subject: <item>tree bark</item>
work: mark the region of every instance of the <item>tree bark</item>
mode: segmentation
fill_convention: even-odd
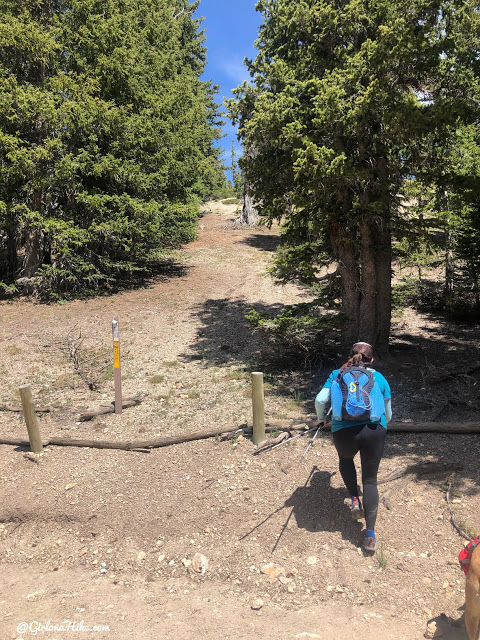
[[[389,342],[391,322],[391,264],[392,260],[391,239],[391,230],[389,217],[385,216],[376,224],[375,231],[375,247],[374,254],[376,278],[377,295],[376,306],[376,330],[373,343],[378,356],[384,358],[388,356],[389,350]]]
[[[18,267],[18,249],[17,245],[18,235],[18,230],[16,226],[12,221],[7,228],[7,272],[10,277],[15,277]]]
[[[241,224],[245,225],[252,226],[256,224],[258,219],[258,214],[253,204],[252,197],[250,191],[249,185],[246,181],[244,184],[244,201],[241,215],[239,220]]]
[[[22,278],[32,278],[41,265],[44,263],[45,249],[45,242],[44,233],[41,227],[36,225],[27,224],[24,232],[25,236],[24,249],[25,252],[23,260],[20,274]],[[40,213],[42,210],[42,189],[37,189],[34,194],[32,203],[33,209]],[[32,292],[32,286],[28,284],[24,288],[24,292],[28,294]]]
[[[342,343],[345,348],[349,348],[358,340],[360,319],[360,272],[357,252],[354,238],[345,238],[344,233],[342,228],[338,227],[331,234],[332,246],[338,261],[338,270],[341,276],[342,296],[342,311],[346,318],[344,327],[342,331]]]
[[[44,252],[44,235],[41,229],[34,227],[28,227],[25,245],[25,255],[23,260],[21,273],[22,277],[30,278],[34,276],[39,267],[43,264]]]
[[[360,225],[360,245],[361,251],[360,255],[361,285],[360,314],[359,330],[358,339],[369,343],[375,346],[377,323],[377,290],[375,260],[375,256],[371,225],[366,212],[363,216]]]

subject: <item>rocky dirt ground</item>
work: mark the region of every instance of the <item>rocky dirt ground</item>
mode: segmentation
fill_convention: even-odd
[[[0,597],[0,639],[25,640],[36,635],[53,640],[72,638],[119,639],[305,639],[346,640],[364,636],[381,639],[414,640],[436,625],[438,638],[466,640],[463,621],[464,579],[456,558],[464,542],[451,525],[445,498],[445,484],[450,477],[456,520],[480,532],[480,480],[478,435],[398,434],[389,433],[380,478],[400,468],[405,475],[381,486],[382,494],[391,491],[389,508],[380,505],[378,524],[379,547],[375,556],[364,555],[358,546],[362,524],[351,521],[330,435],[320,436],[301,463],[306,437],[257,456],[249,437],[206,439],[143,452],[48,446],[40,457],[29,454],[26,447],[1,445],[0,553],[3,588]],[[267,418],[301,418],[312,413],[315,392],[342,355],[309,368],[289,359],[277,360],[260,335],[252,335],[245,314],[253,307],[266,310],[307,298],[301,288],[275,285],[265,272],[279,238],[276,230],[233,228],[234,207],[211,202],[201,221],[199,240],[178,252],[173,262],[140,289],[120,292],[109,297],[47,306],[24,300],[0,303],[0,405],[18,404],[18,386],[30,382],[36,403],[52,409],[40,417],[41,435],[126,441],[180,434],[214,428],[224,431],[251,423],[250,372],[265,371]],[[378,367],[392,383],[394,420],[473,420],[478,383],[476,361],[479,339],[478,326],[456,324],[407,309],[396,321],[392,336],[392,361]],[[80,423],[80,411],[113,401],[111,358],[111,317],[120,317],[124,395],[145,394],[140,406]],[[19,413],[0,411],[1,436],[25,437],[25,426]]]

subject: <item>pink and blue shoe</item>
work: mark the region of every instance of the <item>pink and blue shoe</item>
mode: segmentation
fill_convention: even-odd
[[[354,520],[358,520],[364,518],[364,514],[359,498],[355,496],[351,496],[351,509],[352,517]]]
[[[374,552],[376,548],[376,538],[374,530],[365,530],[364,532],[363,545],[362,545],[365,550],[370,552]]]

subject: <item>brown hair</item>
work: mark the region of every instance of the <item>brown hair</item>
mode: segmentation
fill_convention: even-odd
[[[351,350],[350,358],[347,362],[342,365],[341,370],[342,371],[346,368],[352,366],[356,366],[362,364],[368,364],[372,362],[373,358],[373,349],[371,345],[365,342],[359,342],[354,344]]]

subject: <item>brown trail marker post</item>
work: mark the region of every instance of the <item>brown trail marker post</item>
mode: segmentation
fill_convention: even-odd
[[[30,385],[22,385],[19,389],[23,410],[23,412],[27,428],[31,450],[35,453],[41,453],[43,449],[39,428],[38,421],[33,402],[32,393]]]
[[[119,323],[117,318],[112,319],[113,348],[114,356],[114,375],[115,397],[115,414],[122,414],[122,407],[123,403],[122,398],[121,375],[120,358],[120,348],[119,327]]]
[[[251,373],[252,387],[253,423],[253,442],[256,446],[265,440],[265,425],[264,400],[263,373],[259,372],[255,372]]]

